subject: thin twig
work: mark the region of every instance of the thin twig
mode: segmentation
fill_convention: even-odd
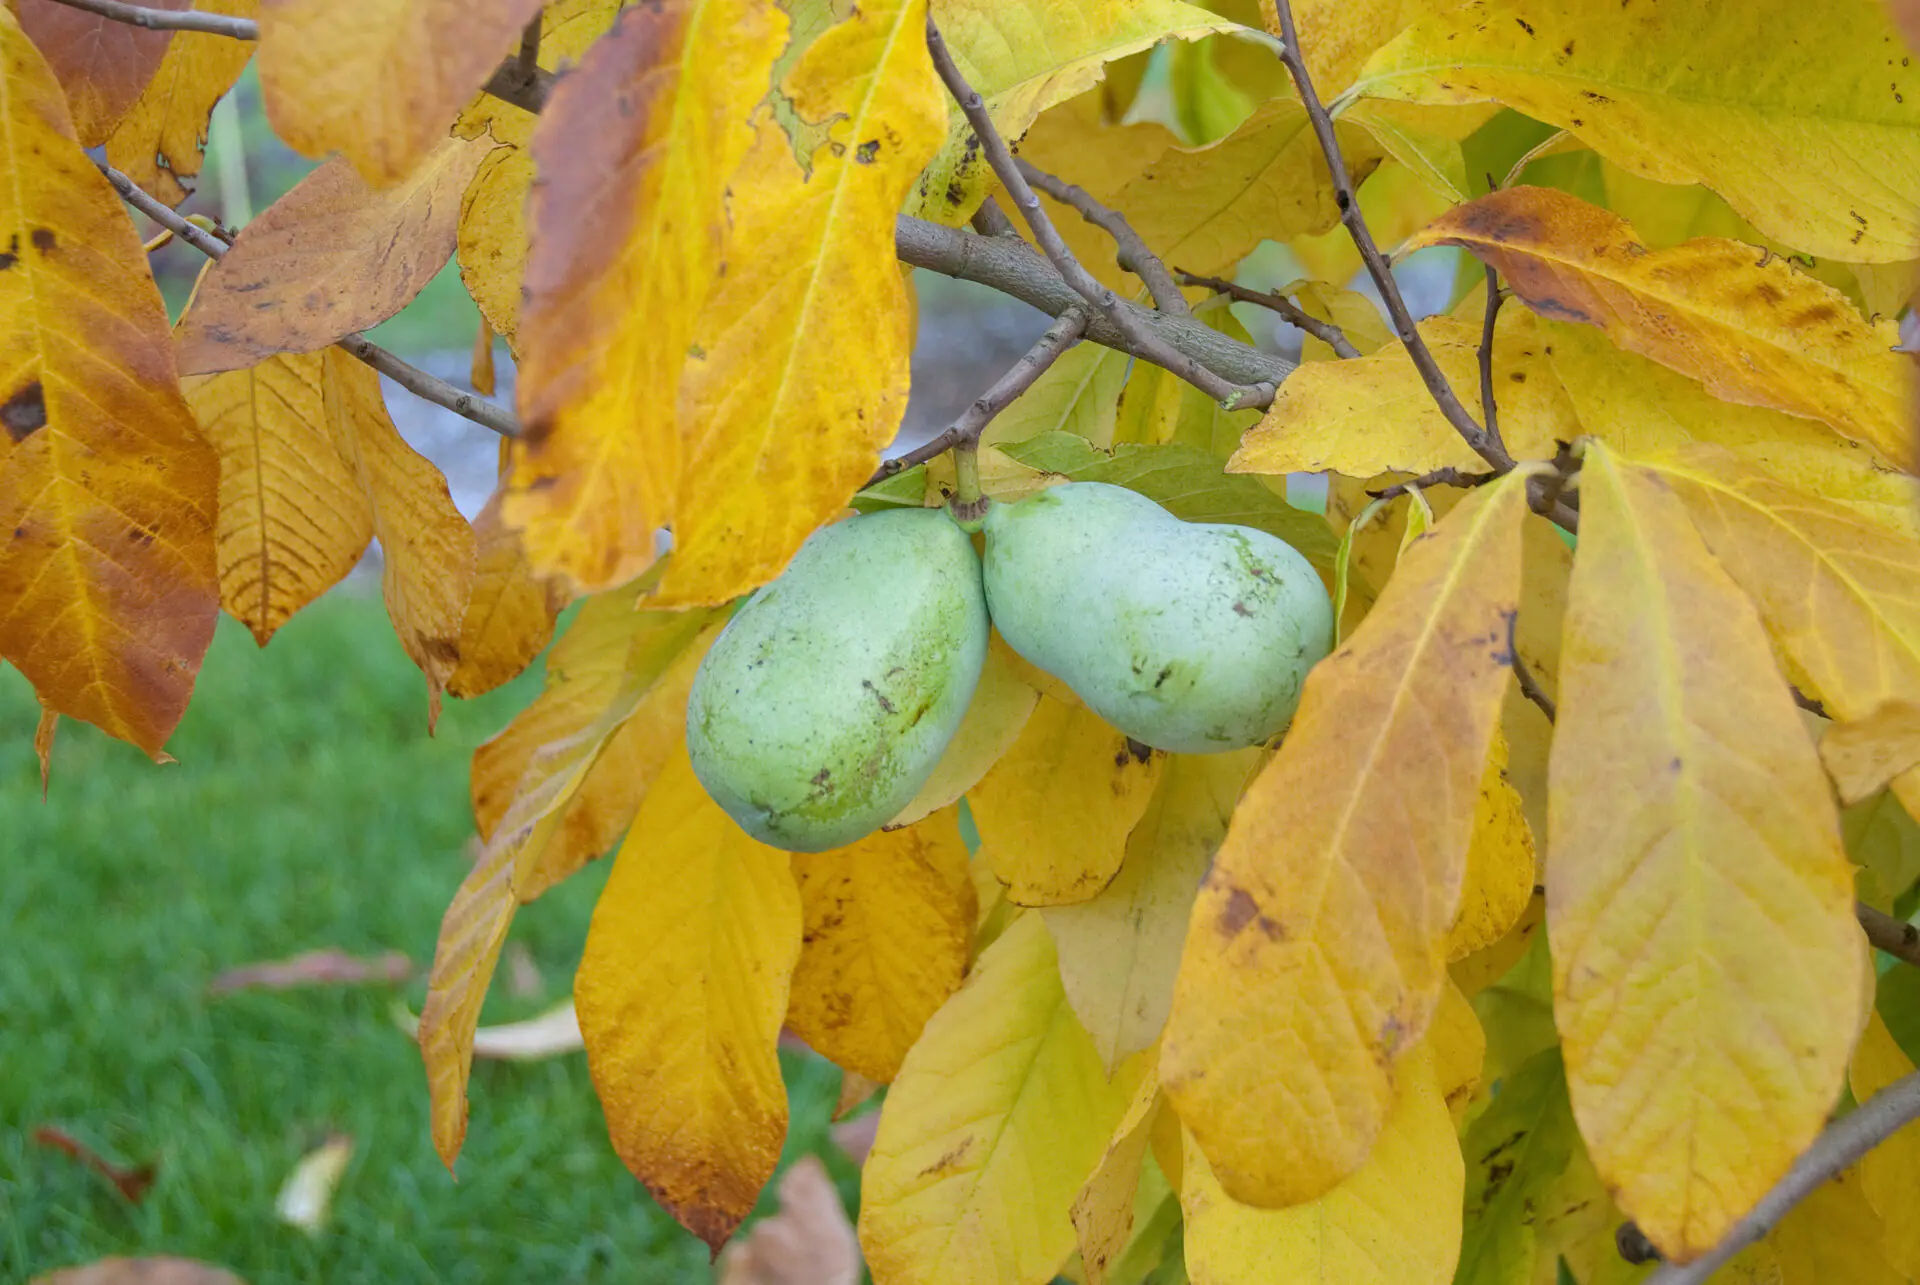
[[[1511,668],[1522,694],[1539,708],[1551,725],[1557,721],[1557,704],[1544,690],[1523,659],[1517,646],[1517,612],[1508,618],[1508,652]]]
[[[1142,325],[1112,290],[1100,284],[1080,265],[1059,235],[989,115],[979,94],[970,87],[957,67],[930,13],[926,25],[926,40],[937,72],[968,120],[993,171],[1024,218],[1042,250],[1060,276],[1150,360],[1197,387],[1224,408],[1237,409],[1260,404],[1254,399],[1271,396],[1271,389],[1235,385],[1191,356],[1166,343],[1157,333]]]
[[[61,4],[125,24],[153,30],[188,31],[219,35],[240,40],[258,40],[258,24],[252,19],[194,10],[162,10],[111,0],[56,0]]]
[[[1362,355],[1346,337],[1338,325],[1318,319],[1279,293],[1259,291],[1220,277],[1206,276],[1175,268],[1175,273],[1182,284],[1207,288],[1236,300],[1272,310],[1295,327],[1327,344],[1337,356],[1346,359],[1356,358]]]
[[[516,60],[516,68],[522,76],[531,79],[539,70],[538,59],[542,37],[543,15],[537,14],[524,26]]]
[[[1462,404],[1419,333],[1386,260],[1377,247],[1366,224],[1329,115],[1312,84],[1300,50],[1289,0],[1263,0],[1263,7],[1280,29],[1274,33],[1282,40],[1280,54],[1307,112],[1326,160],[1343,221],[1385,303],[1396,330],[1429,391],[1451,425],[1477,454],[1497,471],[1506,472],[1515,464],[1502,445],[1482,428]]]
[[[1793,699],[1798,707],[1821,718],[1827,718],[1831,717],[1823,703],[1815,698],[1809,696],[1796,686],[1789,683],[1789,689]]]
[[[1083,219],[1106,232],[1115,241],[1118,266],[1142,279],[1160,311],[1176,315],[1189,315],[1191,309],[1164,263],[1150,248],[1121,213],[1104,205],[1083,188],[1040,170],[1023,159],[1016,159],[1023,177],[1034,187],[1080,213]]]
[[[1856,903],[1856,915],[1870,944],[1876,949],[1916,967],[1920,967],[1920,929],[1863,903]]]
[[[1665,1265],[1646,1278],[1644,1285],[1700,1285],[1740,1252],[1761,1240],[1803,1199],[1854,1164],[1863,1155],[1920,1116],[1920,1071],[1899,1079],[1826,1129],[1803,1154],[1787,1173],[1710,1251],[1688,1263]]]
[[[975,400],[950,427],[920,446],[884,462],[865,486],[870,486],[934,458],[948,450],[976,443],[987,426],[1083,336],[1087,327],[1087,314],[1074,308],[1061,316],[1043,335],[988,391]]]
[[[1487,295],[1481,340],[1478,352],[1481,392],[1482,417],[1487,435],[1493,444],[1504,453],[1505,447],[1498,427],[1493,377],[1494,334],[1497,318],[1503,299],[1496,269],[1490,264],[1485,267]]]
[[[518,436],[519,423],[510,410],[466,392],[406,362],[355,332],[338,340],[338,346],[408,390],[467,419],[506,436]],[[229,246],[141,189],[127,175],[101,163],[101,171],[127,203],[210,258],[220,259]]]
[[[1417,489],[1424,489],[1436,486],[1448,486],[1468,489],[1480,486],[1492,481],[1500,475],[1492,472],[1481,473],[1469,472],[1450,466],[1433,470],[1415,478],[1367,493],[1374,499],[1390,501]]]

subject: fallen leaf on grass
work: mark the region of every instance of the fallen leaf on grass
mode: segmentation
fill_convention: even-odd
[[[157,1177],[157,1162],[151,1162],[129,1167],[114,1164],[63,1130],[52,1126],[40,1126],[33,1131],[32,1138],[35,1143],[61,1152],[105,1177],[129,1203],[139,1204]]]
[[[324,1230],[334,1195],[353,1153],[355,1141],[348,1135],[332,1134],[319,1146],[302,1157],[289,1175],[275,1202],[275,1211],[279,1220],[316,1236]]]
[[[412,976],[413,964],[407,956],[397,951],[389,951],[373,957],[355,957],[334,947],[305,953],[283,960],[245,965],[221,972],[208,984],[209,993],[217,995],[248,989],[278,990],[313,985],[377,982],[398,983]]]
[[[855,1233],[838,1195],[819,1157],[808,1155],[798,1159],[779,1182],[779,1211],[755,1224],[745,1237],[728,1246],[720,1260],[719,1285],[854,1285],[860,1278],[860,1259]]]
[[[476,1059],[515,1061],[535,1061],[582,1050],[584,1045],[574,1003],[570,999],[533,1017],[522,1021],[480,1028],[475,1032],[472,1052]],[[419,1020],[403,1003],[395,1007],[395,1023],[406,1034],[417,1039]]]
[[[135,1258],[114,1257],[81,1266],[62,1269],[34,1278],[30,1285],[246,1285],[240,1278],[221,1268],[194,1260],[173,1257]]]

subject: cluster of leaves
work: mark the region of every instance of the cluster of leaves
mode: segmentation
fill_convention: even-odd
[[[957,482],[946,457],[862,489],[902,418],[914,324],[896,238],[928,227],[983,246],[999,173],[928,56],[928,0],[468,0],[208,0],[229,23],[151,32],[61,0],[12,0],[0,23],[0,532],[0,648],[56,715],[85,719],[160,756],[222,608],[267,639],[381,539],[389,613],[436,701],[497,686],[545,647],[564,602],[585,599],[549,658],[544,693],[474,758],[471,795],[485,850],[448,910],[420,1034],[442,1156],[458,1154],[478,1012],[516,908],[622,842],[575,984],[581,1026],[615,1148],[668,1210],[718,1248],[772,1175],[788,1120],[774,1049],[783,1026],[846,1069],[848,1106],[889,1085],[864,1182],[860,1243],[878,1282],[1044,1282],[1070,1260],[1085,1281],[1622,1281],[1644,1274],[1615,1249],[1625,1219],[1677,1262],[1714,1250],[1806,1150],[1833,1112],[1910,1076],[1920,1043],[1915,974],[1872,968],[1857,914],[1913,911],[1920,869],[1920,567],[1909,366],[1891,321],[1920,278],[1920,103],[1906,45],[1875,1],[1301,0],[1299,46],[1332,125],[1275,56],[1271,0],[931,0],[931,15],[994,127],[1079,205],[1038,202],[1118,307],[1267,366],[1222,298],[1149,299],[1148,264],[1081,213],[1105,211],[1183,273],[1226,276],[1264,242],[1283,242],[1312,275],[1280,292],[1314,334],[1267,407],[1224,406],[1091,326],[979,438],[978,479],[1000,501],[1068,477],[1131,486],[1187,519],[1260,525],[1306,551],[1336,592],[1342,633],[1279,747],[1203,757],[1144,752],[997,644],[966,722],[912,815],[841,852],[790,856],[750,841],[700,790],[681,740],[687,685],[733,600],[776,575],[808,533],[855,507],[943,503]],[[470,293],[519,361],[518,422],[494,500],[471,526],[392,427],[359,330],[395,313],[455,252]],[[1919,1137],[1903,1133],[1757,1230],[1732,1271],[1782,1281],[1920,1279]],[[235,237],[178,221],[208,112],[246,63],[251,35],[274,128],[325,165]],[[1363,259],[1339,223],[1364,219],[1388,245],[1466,247],[1493,274],[1398,338],[1347,281]],[[173,334],[115,187],[217,257]],[[1474,389],[1497,468],[1436,397]],[[1285,474],[1328,474],[1326,518],[1286,503]]]

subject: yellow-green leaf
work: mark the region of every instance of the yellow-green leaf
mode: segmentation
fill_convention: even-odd
[[[1582,532],[1570,592],[1552,761],[1547,896],[1556,1008],[1574,1111],[1599,1172],[1626,1211],[1666,1255],[1684,1259],[1705,1251],[1775,1182],[1821,1127],[1840,1089],[1858,1021],[1865,951],[1853,913],[1852,874],[1825,779],[1752,605],[1707,550],[1665,477],[1626,466],[1592,442],[1581,476]]]
[[[1780,1285],[1825,1285],[1844,1281],[1849,1285],[1905,1285],[1909,1278],[1888,1259],[1886,1225],[1869,1201],[1862,1173],[1855,1168],[1815,1187],[1772,1231],[1765,1242],[1773,1251],[1780,1270]],[[1911,1219],[1911,1190],[1902,1193],[1896,1218]]]
[[[519,530],[534,567],[591,591],[624,582],[652,565],[659,528],[684,518],[686,468],[693,447],[679,416],[681,385],[696,316],[724,260],[728,221],[720,216],[727,183],[754,138],[749,120],[786,29],[773,0],[673,0],[663,5],[631,8],[556,88],[531,139],[531,159],[541,173],[527,215],[532,234],[516,336],[520,361],[517,399],[524,425],[509,472],[503,514]],[[733,220],[761,202],[756,181],[742,181]],[[728,422],[729,433],[746,434],[745,423]]]
[[[1070,1212],[1088,1285],[1106,1285],[1110,1269],[1126,1249],[1135,1223],[1135,1205],[1155,1116],[1163,1104],[1156,1068],[1149,1064],[1141,1078],[1133,1098],[1098,1163],[1074,1201]]]
[[[1021,905],[1056,905],[1089,900],[1109,884],[1121,866],[1129,834],[1148,807],[1168,756],[1130,739],[1083,706],[1045,697],[1037,705],[1016,742],[967,795],[983,852],[1014,903]]]
[[[1046,907],[1044,917],[1059,954],[1062,980],[1070,1002],[1112,1073],[1126,1056],[1145,1049],[1158,1038],[1167,1016],[1194,895],[1221,840],[1247,778],[1259,763],[1263,751],[1256,748],[1219,754],[1170,755],[1146,811],[1127,838],[1125,859],[1113,881],[1090,901]]]
[[[1182,1149],[1185,1165],[1180,1197],[1186,1218],[1185,1247],[1188,1276],[1194,1285],[1308,1285],[1337,1281],[1344,1285],[1443,1285],[1452,1279],[1461,1241],[1460,1211],[1464,1179],[1460,1148],[1428,1052],[1420,1049],[1403,1062],[1398,1091],[1377,1143],[1361,1166],[1337,1186],[1313,1200],[1284,1209],[1255,1208],[1233,1200],[1209,1167],[1202,1147],[1189,1135]]]
[[[1858,1163],[1861,1188],[1866,1200],[1883,1221],[1885,1257],[1902,1278],[1920,1276],[1920,1224],[1911,1216],[1914,1193],[1920,1190],[1920,1125],[1909,1124],[1878,1144]],[[1916,1069],[1913,1063],[1896,1043],[1878,1012],[1869,1012],[1868,1023],[1850,1063],[1849,1081],[1855,1101],[1863,1103]]]
[[[209,119],[214,104],[230,90],[253,54],[252,43],[210,33],[182,31],[173,34],[160,65],[106,142],[107,162],[169,206],[177,205],[190,194],[186,183],[200,174]],[[253,18],[260,0],[201,0],[193,6],[197,11]]]
[[[1406,554],[1374,609],[1351,638],[1309,674],[1299,711],[1276,756],[1248,788],[1193,911],[1162,1055],[1162,1075],[1169,1097],[1223,1185],[1237,1199],[1271,1208],[1321,1197],[1363,1164],[1394,1105],[1394,1066],[1426,1032],[1445,984],[1447,936],[1459,901],[1477,798],[1508,677],[1508,628],[1519,594],[1526,472],[1518,471],[1469,495]]]
[[[749,1212],[775,1168],[787,1129],[787,1103],[776,1051],[802,935],[802,908],[785,853],[751,840],[707,795],[682,748],[671,757],[643,804],[596,908],[575,982],[575,996],[590,1069],[616,1151],[665,1209],[717,1252]]]
[[[180,390],[166,313],[135,232],[114,191],[76,141],[61,88],[10,10],[0,10],[0,170],[9,176],[0,193],[0,441],[0,528],[11,534],[0,548],[0,656],[26,674],[48,709],[90,723],[157,756],[184,711],[220,609],[214,540],[219,467]]]
[[[522,28],[540,11],[541,0],[369,0],[345,6],[330,0],[264,0],[260,13],[259,75],[265,108],[277,134],[293,149],[311,157],[339,151],[368,182],[381,187],[405,178],[444,136],[458,113],[515,45]]]
[[[877,1285],[997,1285],[1001,1282],[1045,1282],[1053,1276],[1076,1243],[1069,1211],[1127,1108],[1140,1073],[1132,1069],[1109,1082],[1091,1040],[1076,1020],[1061,988],[1051,939],[1037,914],[1022,913],[982,955],[963,987],[931,1020],[890,1088],[875,1141],[864,1166],[859,1231],[862,1248]]]
[[[914,325],[911,298],[894,254],[894,222],[909,187],[939,143],[944,115],[943,93],[925,45],[924,0],[867,0],[809,45],[783,84],[803,119],[834,120],[828,145],[812,154],[810,173],[796,162],[787,135],[771,117],[763,117],[754,146],[732,179],[730,264],[696,322],[682,406],[685,470],[675,525],[675,556],[661,587],[664,604],[724,601],[777,575],[810,532],[837,514],[872,472],[904,413]]]
[[[1434,6],[1368,63],[1352,88],[1356,94],[1430,103],[1497,101],[1578,134],[1582,141],[1626,169],[1663,183],[1705,183],[1768,236],[1823,257],[1871,263],[1913,258],[1920,249],[1920,81],[1900,59],[1906,53],[1876,0],[1844,0],[1813,8],[1786,0],[1754,0],[1731,22],[1725,9],[1711,5],[1600,6],[1589,0],[1489,0],[1472,6]]]
[[[1664,250],[1648,251],[1619,216],[1554,189],[1522,186],[1499,191],[1446,213],[1406,243],[1405,249],[1441,244],[1462,246],[1493,267],[1528,306],[1551,318],[1601,327],[1615,343],[1700,381],[1719,398],[1814,419],[1898,462],[1914,454],[1909,427],[1914,372],[1910,359],[1892,350],[1899,340],[1893,322],[1870,323],[1836,290],[1800,273],[1788,262],[1736,241],[1704,236]]]
[[[1448,937],[1448,961],[1457,961],[1500,940],[1516,924],[1531,899],[1536,877],[1535,843],[1517,791],[1507,776],[1508,749],[1504,735],[1496,731],[1486,770],[1480,782],[1459,907]]]
[[[891,1081],[930,1017],[960,985],[969,957],[977,905],[954,809],[946,809],[902,830],[876,833],[845,848],[818,854],[794,853],[792,863],[804,914],[803,947],[793,975],[786,1025],[816,1051],[846,1069],[881,1083]]]
[[[953,803],[972,790],[1018,740],[1039,699],[1039,692],[1025,682],[1012,663],[1013,653],[1001,644],[990,647],[971,701],[961,723],[919,794],[888,824],[892,827],[908,825]]]
[[[1534,1279],[1536,1210],[1545,1192],[1565,1171],[1578,1142],[1559,1052],[1552,1048],[1534,1056],[1504,1081],[1488,1110],[1477,1118],[1461,1142],[1468,1168],[1465,1225],[1456,1285],[1528,1285]]]

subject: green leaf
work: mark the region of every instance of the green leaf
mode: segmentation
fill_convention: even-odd
[[[1055,432],[998,448],[1016,462],[1073,480],[1102,482],[1125,487],[1155,500],[1180,519],[1193,522],[1235,524],[1263,530],[1288,542],[1321,570],[1332,570],[1337,542],[1322,517],[1290,506],[1255,477],[1223,473],[1220,462],[1204,450],[1180,444],[1157,446],[1121,444],[1110,455],[1074,435]]]
[[[1525,1285],[1534,1278],[1533,1206],[1569,1163],[1577,1137],[1558,1047],[1534,1055],[1503,1083],[1489,1108],[1475,1121],[1462,1142],[1468,1169],[1464,1232],[1454,1285]]]
[[[888,509],[925,507],[925,464],[910,468],[861,490],[852,497],[849,503],[858,513],[867,514]]]
[[[1858,879],[1860,898],[1882,909],[1894,902],[1920,878],[1920,825],[1911,818],[1890,790],[1882,790],[1842,810],[1843,837],[1848,855],[1861,869]]]

